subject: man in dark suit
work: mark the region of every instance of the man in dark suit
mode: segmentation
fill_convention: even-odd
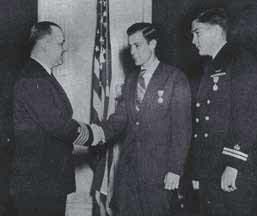
[[[136,66],[139,66],[139,70],[129,74],[125,82],[124,86],[122,99],[119,103],[115,112],[107,121],[103,122],[99,125],[91,125],[94,136],[94,143],[100,140],[106,142],[125,131],[125,140],[120,147],[120,157],[114,191],[114,197],[115,215],[126,216],[161,216],[170,215],[172,210],[169,195],[173,195],[172,191],[177,189],[179,185],[179,179],[183,172],[184,163],[191,136],[191,100],[189,84],[184,74],[178,69],[172,66],[160,62],[156,56],[156,48],[159,37],[158,29],[152,24],[148,23],[136,23],[127,29],[130,51]]]
[[[72,118],[72,107],[65,92],[52,73],[52,69],[63,63],[64,45],[65,40],[63,30],[57,24],[49,22],[39,22],[33,26],[31,30],[30,41],[32,46],[31,57],[25,65],[15,86],[14,93],[14,120],[15,144],[14,163],[11,186],[19,216],[27,216],[31,215],[36,216],[65,216],[65,211],[66,195],[75,190],[75,180],[73,162],[72,158],[73,144],[82,144],[87,142],[90,132],[85,124],[78,122]]]
[[[192,150],[191,154],[192,158],[192,171],[193,185],[195,189],[200,189],[201,211],[201,215],[220,216],[247,216],[256,215],[254,208],[256,204],[257,162],[257,135],[256,131],[257,125],[257,65],[256,60],[245,50],[237,44],[237,45],[227,42],[228,22],[228,18],[224,10],[220,8],[214,8],[201,13],[192,23],[193,43],[199,51],[200,56],[211,56],[211,61],[206,65],[197,96],[197,100],[194,106],[194,116]]]

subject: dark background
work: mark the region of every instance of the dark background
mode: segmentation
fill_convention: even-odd
[[[24,60],[28,54],[28,49],[24,43],[28,36],[29,30],[32,25],[37,19],[37,0],[0,0],[0,57],[0,61],[7,61],[19,64],[23,63]]]
[[[29,33],[29,30],[32,25],[37,19],[37,0],[0,0],[0,135],[1,139],[0,146],[0,216],[15,216],[16,212],[13,206],[12,198],[9,193],[9,175],[11,171],[11,165],[14,146],[13,143],[13,132],[12,117],[13,115],[12,110],[13,106],[12,101],[13,94],[12,92],[14,83],[25,60],[28,56],[29,51],[25,43]],[[4,141],[7,136],[10,140],[8,143]]]
[[[257,20],[257,9],[251,6],[247,7],[251,3],[257,3],[257,0],[195,0],[153,0],[153,23],[158,24],[162,27],[163,32],[160,47],[162,51],[158,54],[162,60],[168,63],[176,65],[183,69],[188,76],[192,84],[194,80],[198,80],[202,72],[202,64],[205,59],[199,57],[196,49],[192,46],[191,41],[192,37],[190,31],[192,18],[201,11],[207,8],[216,7],[225,7],[231,18],[231,22],[234,27],[231,34],[231,40],[238,40],[246,46],[251,48],[255,53],[257,44],[257,31],[255,27]],[[8,62],[17,66],[22,64],[28,55],[29,51],[25,43],[29,33],[29,30],[33,23],[37,21],[37,0],[0,0],[0,71],[1,75],[5,71],[1,65],[2,62]],[[14,69],[13,74],[18,70]],[[196,198],[194,196],[191,200]],[[13,215],[11,212],[9,215]]]

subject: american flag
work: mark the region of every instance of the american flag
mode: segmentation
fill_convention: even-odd
[[[97,0],[97,19],[94,51],[93,62],[92,84],[91,111],[91,123],[98,123],[103,120],[106,120],[108,116],[109,99],[110,95],[111,73],[111,50],[110,39],[109,16],[109,0]],[[94,181],[96,181],[96,195],[100,193],[109,196],[108,192],[109,170],[108,164],[111,160],[109,153],[113,151],[108,149],[105,153],[105,157],[102,157],[98,164],[94,174]],[[101,215],[107,215],[107,210],[105,206],[100,199],[96,198],[98,206],[100,209]],[[99,151],[101,152],[101,147],[99,147]]]
[[[92,88],[92,92],[91,115],[91,122],[96,123],[103,120],[107,119],[108,115],[109,98],[110,94],[111,74],[111,49],[110,40],[109,17],[109,4],[108,0],[98,0],[97,5],[97,22],[95,40],[95,46],[93,60]]]

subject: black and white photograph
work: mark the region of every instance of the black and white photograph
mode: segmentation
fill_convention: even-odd
[[[0,0],[0,191],[0,216],[257,216],[257,0],[251,0],[61,0]]]

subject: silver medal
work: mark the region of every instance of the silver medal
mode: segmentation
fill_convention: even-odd
[[[213,91],[218,91],[218,86],[219,85],[215,84],[213,86]]]

